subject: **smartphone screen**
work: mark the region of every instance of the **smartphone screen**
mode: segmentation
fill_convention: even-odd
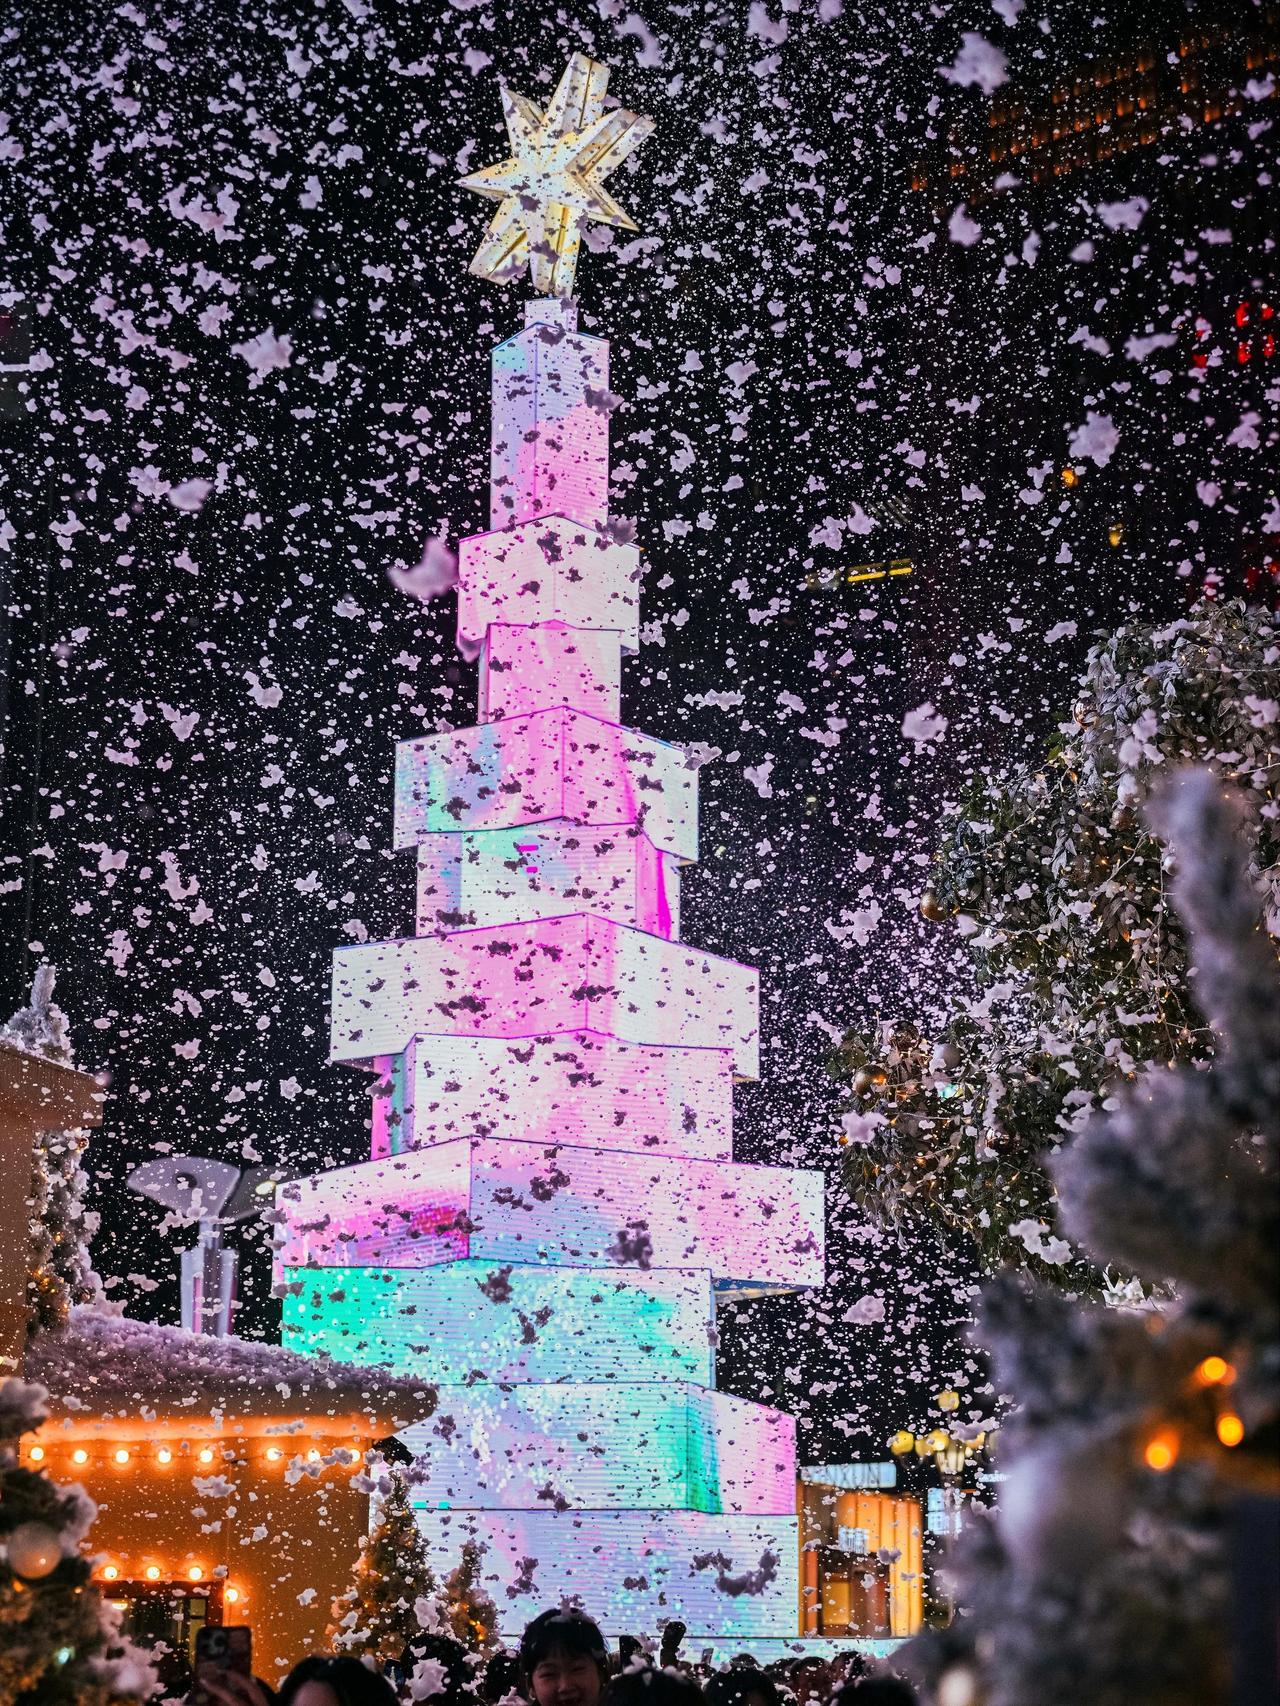
[[[252,1676],[251,1628],[244,1625],[228,1626],[206,1626],[199,1629],[196,1636],[195,1669],[196,1686],[191,1697],[192,1706],[212,1706],[212,1697],[199,1685],[204,1678],[218,1679],[227,1672]]]

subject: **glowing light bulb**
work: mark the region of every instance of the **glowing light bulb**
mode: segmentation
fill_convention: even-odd
[[[1178,1442],[1176,1436],[1168,1432],[1162,1432],[1149,1440],[1144,1450],[1144,1459],[1148,1467],[1157,1472],[1164,1472],[1171,1468],[1178,1456]]]
[[[194,1582],[198,1582],[203,1579],[204,1572],[201,1566],[197,1565],[193,1565],[188,1568],[187,1573],[188,1579]]]
[[[160,1579],[161,1571],[158,1565],[152,1564],[147,1566],[144,1572],[145,1578],[150,1581],[155,1581]]]
[[[198,1454],[198,1461],[203,1464],[208,1464],[213,1462],[214,1458],[214,1453],[211,1447],[205,1447],[200,1450]]]
[[[308,1462],[319,1462],[321,1454],[317,1448],[310,1448],[306,1454]]]
[[[1212,1355],[1203,1360],[1198,1368],[1197,1373],[1201,1381],[1206,1385],[1221,1384],[1229,1381],[1235,1372],[1230,1365],[1222,1356]]]
[[[35,1445],[30,1448],[29,1454],[29,1460],[33,1462],[42,1462],[45,1457],[45,1448],[39,1445]]]
[[[79,1447],[74,1450],[72,1454],[72,1462],[80,1466],[88,1462],[89,1452],[83,1447]]]
[[[125,1448],[118,1448],[113,1455],[115,1463],[119,1465],[124,1465],[128,1463],[130,1459],[130,1452]]]
[[[1226,1412],[1218,1417],[1216,1426],[1217,1436],[1223,1446],[1233,1448],[1239,1445],[1244,1437],[1245,1427],[1240,1417],[1231,1412]]]
[[[161,1464],[168,1464],[172,1462],[173,1458],[173,1454],[171,1449],[166,1447],[161,1447],[157,1453],[157,1461]]]
[[[239,1602],[240,1598],[240,1592],[235,1586],[227,1586],[224,1592],[224,1602],[233,1605]]]
[[[105,1580],[112,1581],[118,1579],[119,1573],[118,1567],[113,1564],[107,1564],[102,1571],[102,1575]]]
[[[280,1448],[274,1446],[267,1449],[265,1456],[268,1462],[277,1462],[281,1460],[283,1454]]]
[[[916,1443],[914,1434],[907,1430],[898,1430],[890,1441],[890,1450],[893,1455],[900,1456],[912,1451]]]

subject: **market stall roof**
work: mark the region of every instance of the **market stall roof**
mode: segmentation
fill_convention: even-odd
[[[65,1329],[37,1334],[26,1354],[24,1376],[49,1389],[50,1422],[64,1436],[137,1438],[238,1436],[249,1437],[305,1431],[314,1436],[382,1438],[432,1414],[437,1396],[432,1387],[373,1369],[297,1354],[263,1343],[190,1334],[176,1328],[145,1323],[90,1307],[74,1308]]]

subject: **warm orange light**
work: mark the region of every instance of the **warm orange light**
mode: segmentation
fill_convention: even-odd
[[[166,1447],[161,1447],[157,1453],[157,1461],[161,1464],[168,1464],[172,1462],[173,1458],[172,1450]]]
[[[319,1462],[321,1454],[317,1448],[310,1448],[306,1454],[308,1462]]]
[[[158,1565],[152,1564],[147,1566],[144,1572],[145,1578],[150,1581],[155,1581],[159,1579],[161,1575],[161,1571]]]
[[[1234,1377],[1234,1370],[1228,1362],[1220,1356],[1212,1355],[1203,1360],[1196,1371],[1201,1383],[1208,1385],[1227,1383]]]
[[[272,1462],[277,1462],[282,1459],[283,1454],[280,1448],[274,1446],[267,1449],[266,1454],[267,1461]]]
[[[1162,1432],[1149,1440],[1144,1450],[1144,1459],[1148,1467],[1158,1472],[1164,1472],[1171,1468],[1178,1456],[1178,1441],[1176,1435],[1169,1432]]]
[[[105,1580],[112,1581],[116,1580],[119,1575],[119,1568],[113,1564],[106,1564],[102,1571],[102,1575]]]
[[[1216,1428],[1218,1439],[1224,1447],[1233,1448],[1239,1445],[1243,1439],[1245,1430],[1241,1418],[1232,1412],[1225,1412],[1217,1418]]]
[[[89,1453],[85,1448],[81,1447],[75,1449],[72,1454],[72,1462],[80,1466],[88,1462]]]
[[[208,1464],[213,1462],[214,1458],[214,1453],[211,1447],[205,1447],[200,1450],[198,1454],[198,1461],[203,1464]]]
[[[201,1566],[197,1565],[193,1565],[188,1568],[187,1573],[188,1579],[193,1582],[200,1582],[203,1578],[204,1572]]]
[[[224,1603],[233,1605],[239,1602],[241,1597],[239,1589],[233,1586],[227,1586],[224,1592]]]
[[[29,1454],[29,1460],[33,1462],[42,1462],[45,1457],[45,1450],[43,1446],[35,1445],[30,1448]]]
[[[113,1455],[115,1463],[119,1465],[124,1465],[128,1463],[130,1459],[130,1454],[128,1450],[122,1447],[117,1449]]]
[[[1066,466],[1061,471],[1060,479],[1064,487],[1071,488],[1075,486],[1078,482],[1079,476],[1074,467]]]

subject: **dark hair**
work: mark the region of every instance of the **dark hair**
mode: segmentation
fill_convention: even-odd
[[[673,1667],[658,1668],[642,1659],[634,1662],[611,1680],[605,1698],[605,1706],[704,1706],[702,1690],[688,1674]]]
[[[587,1656],[596,1664],[603,1679],[607,1679],[609,1667],[608,1652],[603,1635],[595,1622],[579,1611],[554,1609],[543,1612],[528,1624],[522,1635],[519,1652],[520,1665],[526,1690],[531,1690],[533,1673],[538,1665],[553,1654],[562,1653],[570,1657]]]
[[[900,1678],[887,1675],[869,1675],[846,1684],[833,1696],[830,1706],[918,1706],[918,1695],[908,1682]]]
[[[753,1694],[762,1695],[769,1706],[779,1706],[781,1695],[776,1681],[756,1666],[736,1665],[732,1668],[715,1673],[707,1679],[704,1688],[705,1697],[711,1706],[740,1706]]]
[[[401,1667],[405,1674],[406,1681],[411,1680],[417,1664],[431,1660],[437,1662],[444,1672],[443,1685],[437,1694],[430,1696],[434,1706],[477,1706],[474,1670],[466,1648],[454,1638],[446,1635],[419,1633],[408,1643],[401,1660]]]
[[[506,1648],[493,1652],[484,1668],[479,1687],[481,1698],[491,1706],[496,1706],[507,1694],[521,1691],[521,1666],[520,1655],[516,1652]]]
[[[313,1655],[296,1664],[281,1686],[277,1697],[279,1706],[289,1706],[304,1684],[311,1681],[322,1681],[333,1690],[342,1706],[398,1706],[395,1690],[387,1680],[364,1665],[359,1659],[349,1655],[337,1656]]]

